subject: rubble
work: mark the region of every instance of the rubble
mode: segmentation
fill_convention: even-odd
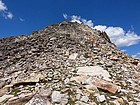
[[[117,48],[110,40],[106,33],[91,28],[82,24],[70,22],[62,22],[62,23],[49,26],[43,29],[34,32],[30,35],[14,36],[15,37],[4,38],[0,39],[0,105],[102,105],[109,105],[113,104],[118,105],[139,105],[140,101],[140,60],[132,58]],[[94,38],[93,46],[91,46],[90,37]]]

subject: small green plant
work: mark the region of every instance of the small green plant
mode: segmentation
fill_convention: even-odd
[[[17,87],[13,87],[12,92],[12,93],[14,96],[18,96],[18,94],[20,91]]]

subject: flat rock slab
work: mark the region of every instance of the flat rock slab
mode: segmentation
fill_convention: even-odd
[[[120,87],[110,82],[96,78],[95,77],[92,81],[93,84],[98,88],[109,91],[110,92],[115,94],[116,93],[120,91]]]
[[[14,86],[14,85],[18,85],[32,83],[36,83],[43,79],[44,77],[45,79],[44,75],[40,74],[41,73],[35,74],[37,73],[31,73],[30,76],[22,78],[18,78],[15,80],[13,80],[11,84]]]
[[[71,78],[71,81],[75,81],[80,84],[81,83],[84,85],[86,85],[90,87],[94,86],[93,85],[98,88],[101,89],[102,89],[114,94],[121,91],[119,90],[122,89],[118,86],[108,81],[94,77],[83,76],[82,74],[82,76],[78,76],[74,77]]]
[[[4,96],[0,97],[0,103],[12,97],[14,97],[14,95],[2,95]]]
[[[84,75],[89,76],[87,75],[92,76],[93,76],[101,78],[105,79],[103,80],[111,81],[110,77],[111,77],[108,71],[104,70],[102,67],[98,66],[86,66],[84,67],[78,67],[77,70],[78,68],[77,74],[80,75]]]

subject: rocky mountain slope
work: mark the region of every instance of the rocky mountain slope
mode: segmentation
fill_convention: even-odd
[[[69,22],[62,22],[62,23],[49,26],[41,30],[33,32],[31,35],[12,37],[0,39],[0,104],[3,105],[140,105],[140,60],[132,58],[123,52],[118,49],[110,40],[106,33],[91,28],[82,24],[75,23]],[[92,47],[92,40],[89,39],[92,37],[94,38]]]

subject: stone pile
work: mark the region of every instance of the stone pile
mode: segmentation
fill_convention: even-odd
[[[62,22],[62,23],[49,26],[41,30],[33,32],[31,35],[26,35],[6,38],[0,39],[0,105],[140,105],[140,60],[132,58],[117,48],[110,40],[106,33],[91,28],[82,24],[75,23],[69,22]],[[94,37],[93,47],[91,46],[91,42],[89,39],[90,37]]]

